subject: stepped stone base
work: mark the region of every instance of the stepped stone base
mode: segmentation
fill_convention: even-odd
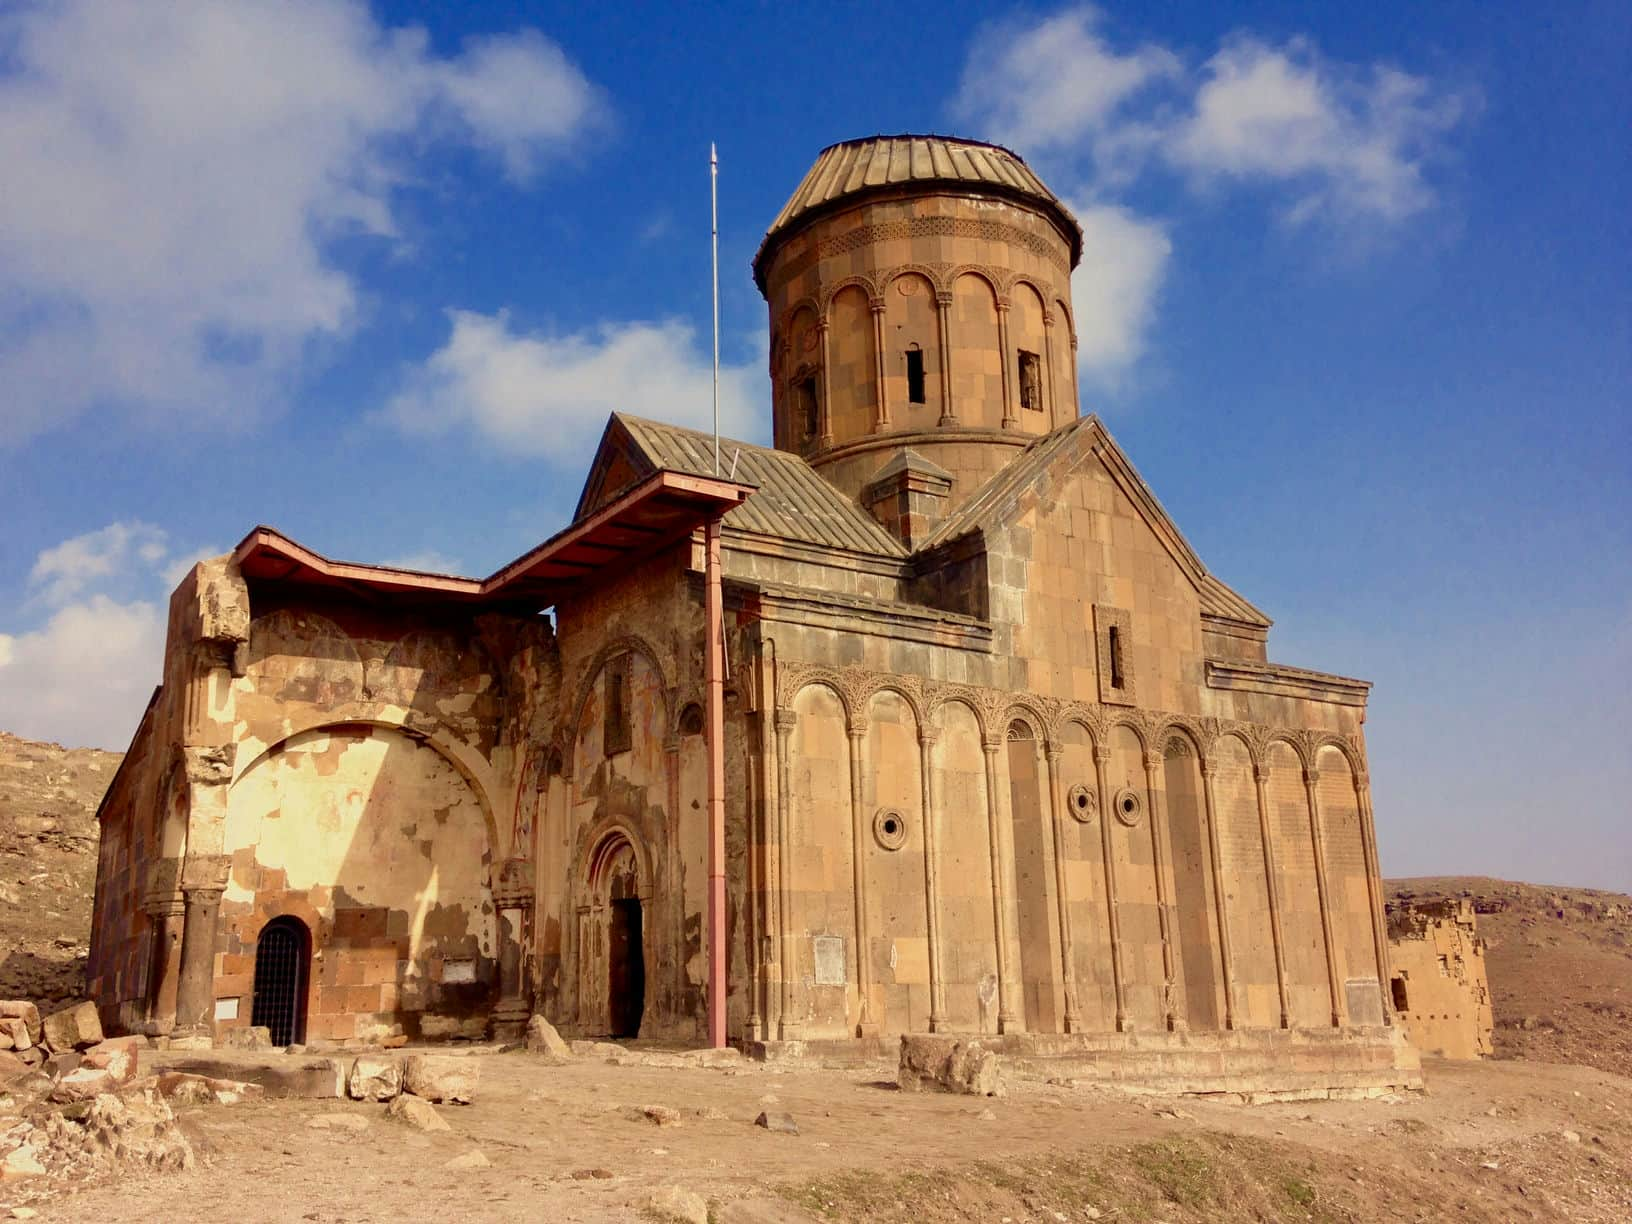
[[[1358,1099],[1423,1088],[1420,1057],[1397,1026],[1310,1030],[1248,1030],[1219,1033],[1008,1034],[979,1036],[983,1046],[997,1054],[1004,1074],[1017,1078],[1068,1079],[1154,1094],[1232,1094],[1254,1102],[1318,1099]],[[900,1040],[871,1038],[848,1041],[831,1039],[751,1043],[748,1056],[767,1061],[804,1061],[832,1065],[858,1065],[892,1055]]]

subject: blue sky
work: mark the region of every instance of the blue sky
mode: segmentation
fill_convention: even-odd
[[[461,5],[300,0],[236,4],[0,3],[0,706],[0,726],[29,736],[122,747],[158,674],[164,596],[180,570],[266,521],[330,556],[485,573],[562,526],[608,410],[700,423],[708,416],[707,147],[720,144],[724,410],[738,435],[766,439],[765,315],[747,266],[766,225],[824,144],[872,132],[939,131],[1003,141],[1028,158],[1085,221],[1087,257],[1075,280],[1085,409],[1099,412],[1212,569],[1275,617],[1271,657],[1375,681],[1367,730],[1385,872],[1470,873],[1632,889],[1632,165],[1632,12],[1623,4],[1164,5],[1160,7]]]

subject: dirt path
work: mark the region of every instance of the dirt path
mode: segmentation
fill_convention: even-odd
[[[308,1221],[342,1224],[411,1219],[600,1221],[661,1218],[649,1208],[653,1192],[675,1184],[704,1197],[719,1221],[910,1220],[917,1224],[956,1220],[1438,1219],[1632,1219],[1632,1081],[1588,1068],[1527,1063],[1431,1064],[1431,1093],[1384,1101],[1257,1106],[1189,1099],[1136,1098],[1097,1089],[1025,1082],[999,1100],[901,1093],[886,1085],[890,1070],[666,1069],[585,1061],[553,1069],[520,1054],[486,1055],[476,1104],[440,1108],[454,1132],[427,1136],[385,1119],[381,1105],[296,1100],[187,1109],[182,1118],[207,1163],[192,1172],[88,1188],[41,1207],[40,1219]],[[751,1124],[762,1108],[792,1113],[799,1135],[774,1134]],[[313,1117],[344,1112],[368,1120],[358,1133],[312,1128]],[[647,1104],[679,1111],[679,1125],[656,1126],[639,1112]],[[476,1150],[489,1166],[450,1170],[447,1163]]]

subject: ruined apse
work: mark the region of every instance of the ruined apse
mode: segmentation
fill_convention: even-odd
[[[752,268],[769,307],[769,448],[724,440],[725,479],[714,474],[712,438],[662,422],[662,403],[610,418],[567,527],[485,580],[333,561],[265,527],[191,575],[174,596],[164,678],[105,806],[91,979],[105,1017],[126,1027],[208,1034],[276,1018],[279,1036],[456,1038],[512,1029],[535,1009],[571,1034],[699,1039],[707,1009],[708,766],[712,753],[725,765],[726,1009],[730,1039],[760,1053],[872,1051],[905,1032],[981,1033],[1018,1057],[1146,1058],[1144,1073],[1350,1089],[1409,1082],[1416,1070],[1393,1013],[1364,736],[1367,683],[1269,660],[1270,619],[1205,566],[1104,426],[1078,401],[1071,275],[1083,255],[1078,223],[1019,156],[995,146],[938,137],[872,137],[824,149],[767,232]],[[704,527],[719,524],[724,590],[724,728],[716,743],[705,722]]]

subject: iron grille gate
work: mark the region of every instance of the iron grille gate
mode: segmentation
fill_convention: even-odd
[[[269,1028],[273,1046],[287,1046],[298,1041],[298,1027],[305,984],[305,940],[302,932],[291,923],[275,921],[264,929],[258,941],[255,966],[252,1024]]]

